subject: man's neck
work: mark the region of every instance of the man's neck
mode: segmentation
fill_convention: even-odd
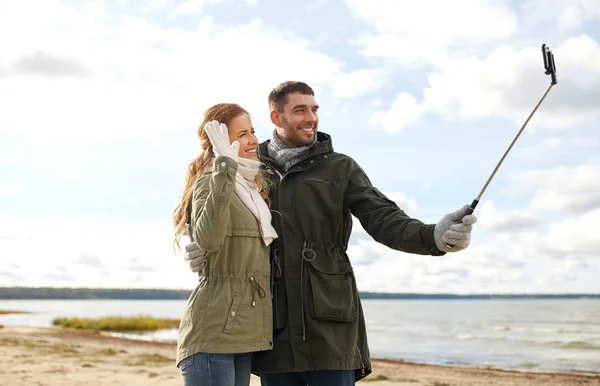
[[[286,148],[290,149],[302,147],[304,148],[306,147],[310,147],[317,142],[317,134],[315,133],[313,140],[310,144],[304,145],[298,145],[292,142],[287,138],[279,134],[277,127],[274,131],[273,137],[278,140],[278,142],[284,146]]]
[[[281,144],[286,148],[294,148],[298,147],[297,145],[292,142],[287,138],[284,136],[279,134],[279,128],[274,129],[274,135],[273,135],[276,139]]]

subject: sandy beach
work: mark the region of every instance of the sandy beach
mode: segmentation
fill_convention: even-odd
[[[40,328],[6,326],[0,329],[0,385],[74,386],[79,385],[182,385],[178,370],[174,364],[175,345],[171,343],[150,342],[117,338],[91,332]],[[383,360],[373,360],[374,373],[359,383],[377,386],[467,386],[524,385],[538,386],[559,385],[600,385],[600,377],[570,374],[556,374],[524,373],[507,371],[415,364]],[[260,384],[258,378],[253,377],[252,386]]]

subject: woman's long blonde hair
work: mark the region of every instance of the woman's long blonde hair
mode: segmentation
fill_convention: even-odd
[[[191,204],[194,188],[197,181],[211,163],[213,157],[215,157],[212,145],[204,127],[207,123],[214,120],[229,125],[232,120],[242,114],[250,114],[239,105],[232,103],[221,103],[213,106],[206,110],[202,123],[198,126],[198,136],[200,140],[201,151],[197,158],[192,161],[189,165],[185,180],[185,185],[182,196],[173,213],[173,221],[175,229],[175,244],[180,250],[180,240],[182,236],[189,236],[187,230],[186,224],[191,216]],[[261,168],[261,172],[255,177],[255,184],[257,189],[263,198],[269,202],[268,195],[268,180],[263,173]]]

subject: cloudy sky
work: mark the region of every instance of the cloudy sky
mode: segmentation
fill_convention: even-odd
[[[40,0],[0,1],[0,286],[76,286],[167,288],[193,288],[198,280],[173,251],[171,215],[181,191],[187,164],[198,154],[197,126],[205,109],[216,102],[237,101],[250,111],[260,140],[270,138],[273,128],[268,119],[267,96],[272,87],[284,80],[303,80],[314,87],[321,110],[320,130],[332,134],[334,149],[356,158],[376,186],[412,215],[434,224],[445,214],[471,202],[550,81],[543,71],[541,44],[547,43],[555,53],[559,79],[500,169],[476,211],[478,218],[469,250],[439,258],[407,255],[375,243],[356,222],[349,252],[361,291],[380,291],[477,293],[488,292],[600,292],[600,9],[597,0],[438,0],[319,0],[303,2],[272,0]]]

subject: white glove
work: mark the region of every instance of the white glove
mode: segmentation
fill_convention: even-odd
[[[468,247],[470,242],[470,237],[473,225],[477,219],[475,215],[466,215],[469,205],[466,205],[458,210],[443,217],[436,225],[434,229],[434,237],[437,248],[441,251],[446,252],[454,252],[462,250]]]
[[[198,245],[194,241],[185,246],[185,250],[184,259],[190,268],[192,272],[199,272],[203,270],[207,263],[206,256],[206,252],[200,249]]]
[[[240,145],[237,140],[230,144],[229,139],[228,129],[226,125],[217,121],[212,121],[203,126],[211,142],[216,157],[225,156],[230,158],[237,162],[239,158],[238,154]]]

